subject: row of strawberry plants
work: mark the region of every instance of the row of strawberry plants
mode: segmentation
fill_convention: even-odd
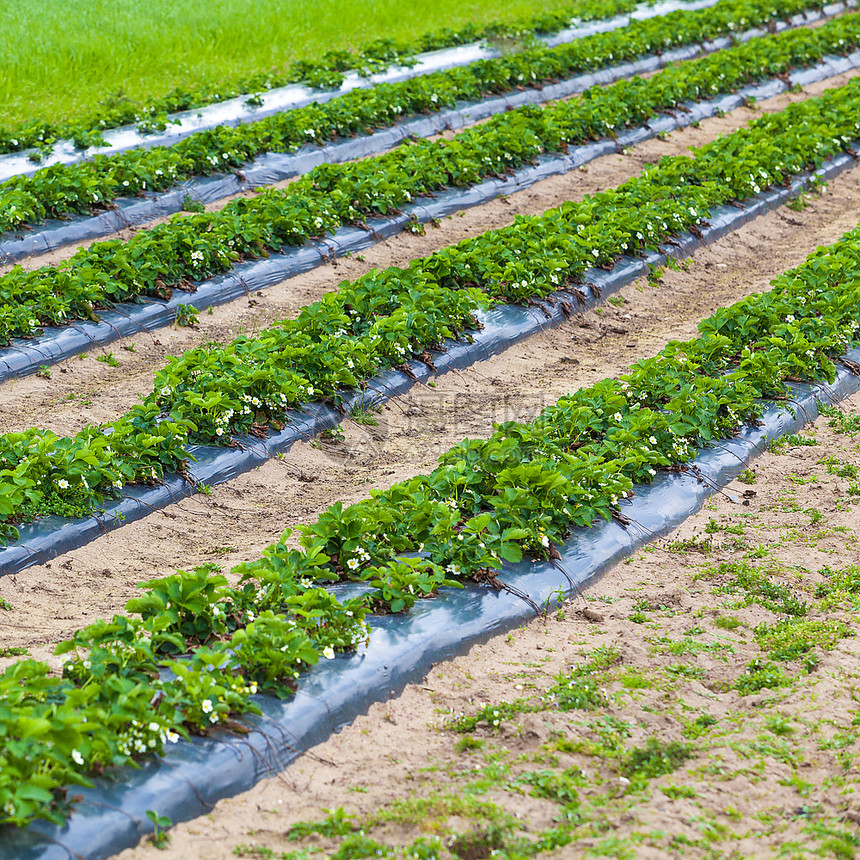
[[[798,65],[809,64],[832,52],[850,52],[860,45],[860,15],[856,13],[831,21],[817,29],[789,31],[776,36],[757,39],[718,54],[665,70],[648,79],[638,79],[590,89],[581,98],[549,107],[529,107],[503,114],[448,141],[422,141],[371,159],[344,165],[321,165],[282,191],[268,190],[253,198],[238,198],[216,213],[179,217],[124,242],[113,240],[82,249],[68,262],[31,271],[18,267],[0,278],[0,341],[8,343],[12,336],[36,336],[45,322],[57,325],[76,317],[92,317],[99,306],[144,295],[166,296],[165,289],[229,269],[238,260],[306,241],[310,237],[365,218],[393,211],[415,198],[449,185],[464,187],[532,161],[540,154],[615,133],[618,128],[644,123],[659,110],[671,110],[687,100],[736,90],[759,76],[784,74]]]
[[[786,395],[786,379],[834,380],[836,358],[857,341],[860,322],[860,227],[831,247],[817,250],[803,265],[777,278],[770,292],[749,297],[700,323],[698,339],[671,343],[654,358],[637,362],[628,373],[562,398],[529,423],[501,423],[486,440],[466,440],[445,453],[433,473],[412,478],[350,506],[333,505],[314,523],[298,528],[298,545],[292,548],[290,529],[257,560],[233,568],[240,584],[231,587],[214,564],[144,583],[144,595],[127,603],[128,615],[93,623],[56,647],[64,659],[62,677],[52,676],[47,665],[31,659],[19,661],[0,674],[0,726],[6,743],[0,755],[0,822],[21,826],[40,816],[60,823],[71,809],[63,786],[84,785],[108,766],[134,762],[189,733],[207,733],[213,726],[239,728],[232,718],[259,710],[252,697],[258,691],[288,697],[302,671],[353,648],[367,637],[366,613],[401,612],[442,587],[487,580],[507,561],[550,556],[574,527],[609,519],[636,484],[649,484],[658,471],[688,463],[698,448],[760,418],[764,400]],[[340,603],[322,585],[346,581],[364,586],[362,595]]]
[[[89,427],[70,439],[35,429],[0,436],[0,519],[4,541],[16,536],[15,524],[49,512],[70,516],[85,514],[128,483],[157,481],[167,472],[184,472],[186,443],[227,444],[232,436],[281,426],[289,410],[315,399],[339,403],[344,389],[357,388],[376,374],[478,325],[474,314],[495,300],[521,302],[544,296],[579,279],[592,264],[609,267],[621,256],[651,249],[685,229],[695,231],[715,206],[748,197],[850,147],[860,128],[860,78],[821,97],[793,105],[698,150],[695,158],[669,157],[616,189],[527,218],[415,261],[407,268],[371,272],[329,294],[291,319],[252,338],[242,336],[226,346],[201,347],[174,358],[155,377],[154,390],[126,414],[103,428]]]
[[[111,155],[98,155],[90,161],[44,168],[30,177],[18,176],[0,185],[0,231],[109,205],[114,198],[167,189],[188,178],[238,168],[264,152],[290,152],[307,143],[320,143],[392,125],[411,114],[436,112],[464,100],[474,100],[527,85],[537,85],[682,45],[693,44],[789,16],[810,8],[809,0],[722,0],[713,8],[695,12],[675,12],[661,19],[633,23],[626,29],[594,36],[555,48],[537,47],[523,52],[409,80],[351,92],[324,104],[315,104],[238,127],[222,126],[195,134],[171,147],[156,147]]]
[[[412,43],[386,38],[375,39],[352,51],[341,48],[330,49],[317,59],[299,59],[290,64],[285,71],[267,70],[217,85],[202,85],[192,89],[177,88],[163,97],[148,99],[146,104],[115,97],[107,100],[98,115],[66,122],[30,121],[10,127],[0,127],[0,153],[14,152],[36,147],[35,161],[48,155],[57,140],[72,140],[79,149],[104,145],[103,132],[123,125],[137,123],[143,133],[164,130],[170,122],[168,114],[195,109],[246,94],[257,94],[294,83],[327,89],[340,87],[344,79],[344,72],[354,70],[364,76],[380,72],[393,65],[415,65],[417,54],[489,40],[513,40],[529,42],[537,35],[553,33],[574,23],[608,18],[635,10],[641,0],[579,0],[575,3],[541,11],[511,22],[470,23],[455,29],[447,27],[425,34]]]

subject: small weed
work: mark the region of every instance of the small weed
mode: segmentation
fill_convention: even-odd
[[[182,205],[182,211],[194,213],[200,213],[205,212],[205,207],[203,203],[192,198],[190,194],[185,194]]]
[[[809,200],[809,195],[802,191],[800,194],[786,202],[786,206],[793,211],[797,212],[801,212],[810,205]]]
[[[838,433],[845,434],[853,436],[860,431],[860,415],[845,413],[837,407],[827,405],[819,401],[818,406],[820,414],[830,418],[829,426]]]
[[[457,741],[455,748],[458,753],[471,752],[482,748],[485,742],[483,739],[475,738],[469,735],[466,735]]]
[[[860,474],[860,469],[855,465],[839,461],[838,458],[831,456],[818,461],[826,465],[828,473],[847,479],[857,479]]]
[[[705,675],[705,671],[703,668],[682,663],[677,663],[666,666],[666,671],[673,675],[693,679],[702,679]]]
[[[833,570],[828,567],[823,568],[818,572],[827,578],[826,582],[820,583],[816,586],[815,597],[820,599],[831,596],[852,595],[860,594],[860,567],[853,564],[839,570]]]
[[[696,576],[701,577],[722,580],[722,584],[714,590],[719,593],[735,594],[739,592],[743,595],[742,605],[750,605],[757,604],[775,613],[796,616],[804,616],[808,610],[808,604],[802,600],[787,586],[775,582],[763,571],[752,567],[745,562],[725,562],[716,567],[709,568]],[[733,578],[727,575],[734,573]]]
[[[51,371],[48,365],[41,365],[35,375],[40,378],[49,379],[51,378]]]
[[[114,356],[112,352],[108,352],[97,356],[96,360],[101,362],[111,367],[117,367],[120,363],[116,357]]]
[[[783,454],[787,448],[793,447],[816,446],[820,443],[816,439],[806,436],[802,436],[795,434],[788,434],[771,440],[768,445],[768,450],[774,454]]]
[[[616,649],[603,648],[596,650],[589,662],[581,666],[574,667],[567,673],[562,673],[556,676],[555,684],[547,691],[547,695],[555,700],[558,708],[563,711],[572,710],[591,710],[604,706],[607,702],[606,692],[599,686],[598,679],[603,677],[606,670],[618,661],[619,653]]]
[[[789,685],[790,681],[781,668],[771,663],[756,658],[749,663],[746,671],[735,683],[734,688],[743,696],[758,692],[763,689],[775,689]]]
[[[624,297],[619,295],[615,295],[608,298],[608,302],[612,305],[616,307],[622,306],[625,302]]]
[[[522,774],[512,783],[517,786],[530,786],[530,796],[549,799],[564,805],[577,803],[579,795],[576,786],[583,783],[581,772],[577,769],[567,769],[560,773],[545,770]]]
[[[709,714],[701,714],[697,719],[686,725],[683,732],[684,736],[693,739],[697,739],[706,733],[710,728],[718,723],[717,719]]]
[[[790,719],[781,715],[771,715],[765,718],[765,725],[766,729],[775,735],[780,736],[786,736],[792,734],[794,730],[790,723]]]
[[[199,322],[199,310],[191,305],[182,304],[177,306],[174,324],[176,328],[196,328]]]
[[[466,733],[473,732],[481,723],[485,723],[490,729],[497,730],[503,720],[521,713],[531,712],[537,709],[534,705],[523,699],[517,699],[510,703],[504,701],[494,704],[488,704],[471,716],[464,715],[453,718],[446,723],[446,729],[460,733]]]
[[[803,512],[808,515],[810,519],[810,525],[815,525],[819,523],[823,518],[823,513],[816,508],[810,507]]]
[[[666,544],[666,550],[670,552],[698,552],[704,554],[709,554],[713,548],[713,544],[711,538],[698,538],[694,536],[689,538],[673,541]]]
[[[649,272],[647,276],[648,284],[653,287],[658,287],[663,285],[663,275],[665,271],[665,268],[661,266],[655,266],[649,263]]]
[[[270,847],[259,845],[237,845],[233,850],[234,855],[240,857],[250,857],[256,860],[272,860],[276,856],[274,851]]]
[[[738,618],[731,616],[719,616],[714,619],[714,625],[719,628],[731,631],[736,629],[742,625],[742,622]]]
[[[327,817],[320,821],[305,821],[296,823],[283,834],[288,841],[295,841],[313,834],[330,837],[344,836],[353,832],[357,827],[353,817],[345,812],[340,806],[336,811],[324,810],[329,813]]]
[[[375,414],[372,410],[362,407],[357,407],[350,415],[351,420],[355,423],[361,425],[374,426],[378,426],[379,422]]]
[[[746,553],[744,557],[748,558],[759,559],[766,558],[769,554],[770,550],[765,546],[759,543],[756,548]]]
[[[852,635],[852,631],[843,622],[833,619],[819,620],[801,620],[794,618],[786,618],[771,625],[759,624],[754,631],[759,647],[768,652],[771,658],[782,661],[792,661],[798,659],[816,646],[826,650],[831,650],[839,639]]]
[[[162,850],[167,848],[170,841],[170,835],[167,831],[173,824],[172,819],[165,815],[159,815],[155,810],[147,810],[146,814],[149,819],[153,823],[154,829],[149,838],[153,846]]]
[[[26,647],[16,646],[9,646],[7,647],[0,648],[0,658],[5,657],[23,656],[31,654]]]
[[[663,794],[672,799],[687,798],[694,798],[698,796],[696,790],[689,786],[680,786],[671,784],[669,785],[659,787]]]
[[[739,524],[735,525],[720,525],[714,518],[710,518],[705,528],[705,532],[709,534],[714,534],[722,531],[728,534],[740,535],[744,535],[745,533],[743,526]]]
[[[136,353],[136,347],[134,342],[128,344],[124,344],[120,347],[124,350],[132,353]]]
[[[623,758],[619,771],[633,782],[643,784],[648,780],[673,772],[685,762],[692,754],[692,747],[688,744],[674,740],[665,742],[651,736],[647,741],[644,747],[637,747],[630,750]]]
[[[471,860],[500,855],[509,841],[511,828],[508,823],[500,824],[493,822],[485,828],[473,830],[450,839],[447,844],[448,849],[453,857],[463,860]]]
[[[622,686],[628,689],[647,689],[653,687],[653,683],[639,672],[634,669],[629,669],[622,675],[618,679]]]
[[[750,468],[746,469],[738,475],[737,480],[742,483],[749,485],[756,483],[757,479],[757,474]]]
[[[853,860],[856,855],[856,849],[860,847],[860,837],[857,833],[818,821],[814,821],[805,827],[806,831],[822,840],[821,845],[822,850],[845,860]]]

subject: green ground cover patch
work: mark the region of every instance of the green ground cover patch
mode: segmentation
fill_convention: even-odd
[[[329,50],[352,50],[382,38],[414,43],[431,33],[459,29],[467,25],[506,24],[546,13],[584,8],[587,3],[544,3],[537,0],[512,0],[501,5],[487,0],[438,0],[432,4],[418,4],[404,0],[373,0],[361,3],[342,3],[335,0],[275,0],[267,3],[226,0],[202,4],[191,0],[115,0],[72,0],[66,3],[10,1],[4,5],[3,26],[0,36],[0,125],[17,125],[31,120],[68,121],[96,114],[101,110],[130,101],[143,105],[178,88],[189,91],[202,88],[232,88],[250,76],[285,70],[295,60],[317,60]]]

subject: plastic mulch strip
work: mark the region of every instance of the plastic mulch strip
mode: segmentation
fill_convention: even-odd
[[[180,743],[170,749],[164,759],[143,761],[139,770],[122,769],[119,781],[98,780],[95,788],[79,790],[82,798],[67,824],[61,828],[40,822],[23,831],[7,833],[0,849],[1,860],[66,860],[70,855],[99,860],[133,845],[153,828],[145,813],[153,809],[177,822],[208,813],[215,802],[250,788],[261,779],[284,769],[291,761],[367,711],[370,705],[396,695],[406,684],[421,680],[434,664],[466,652],[472,646],[535,618],[533,604],[551,606],[562,595],[571,597],[650,540],[667,534],[700,508],[713,492],[736,477],[773,437],[796,432],[818,414],[818,400],[834,403],[860,390],[860,379],[841,368],[833,385],[793,385],[794,399],[789,407],[769,407],[759,428],[745,427],[739,435],[704,449],[684,474],[660,474],[650,486],[639,488],[623,509],[628,526],[612,521],[590,528],[577,528],[560,549],[561,558],[557,562],[537,561],[503,565],[501,580],[527,595],[529,602],[509,593],[473,585],[460,589],[441,589],[437,598],[419,601],[407,614],[370,618],[372,630],[368,645],[317,666],[301,679],[294,698],[286,702],[258,695],[263,717],[244,718],[253,729],[247,736],[224,735]],[[846,357],[860,362],[860,350],[851,350]]]

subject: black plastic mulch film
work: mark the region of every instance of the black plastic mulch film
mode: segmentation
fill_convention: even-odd
[[[536,617],[531,604],[516,596],[487,587],[467,586],[463,589],[440,589],[439,597],[419,601],[403,616],[372,617],[370,642],[353,655],[343,655],[317,666],[301,679],[295,697],[287,702],[257,695],[263,716],[245,719],[253,730],[244,738],[226,734],[176,744],[164,758],[145,761],[139,770],[122,769],[114,782],[99,778],[96,788],[79,791],[83,798],[64,828],[39,822],[25,831],[10,832],[0,847],[1,860],[65,860],[72,855],[99,860],[135,844],[153,828],[145,813],[152,809],[178,823],[209,812],[216,801],[248,789],[265,777],[281,771],[294,759],[367,711],[370,705],[396,695],[408,683],[421,680],[435,663],[465,653],[469,648]],[[649,487],[637,487],[636,495],[622,507],[629,526],[612,521],[592,528],[577,528],[560,549],[560,561],[505,564],[500,577],[539,606],[576,594],[642,545],[671,531],[699,509],[716,488],[731,482],[773,437],[795,432],[818,415],[818,400],[834,403],[860,390],[860,379],[841,368],[833,385],[793,386],[794,397],[788,408],[768,408],[760,428],[746,427],[738,437],[720,441],[701,452],[686,475],[660,474]],[[860,350],[851,350],[847,357],[860,362]]]
[[[676,62],[713,52],[767,34],[768,30],[756,28],[731,38],[725,37],[582,75],[539,89],[530,89],[459,106],[430,116],[413,118],[366,136],[342,140],[326,146],[306,146],[292,154],[268,153],[255,159],[237,173],[192,179],[182,183],[172,190],[141,199],[129,198],[116,200],[117,207],[94,216],[75,216],[68,220],[52,221],[25,232],[13,231],[0,240],[0,263],[10,263],[65,246],[104,237],[123,229],[182,212],[188,197],[197,203],[208,204],[247,190],[270,185],[306,173],[321,163],[341,163],[382,153],[410,137],[428,137],[446,130],[462,129],[498,113],[528,104],[541,104],[574,95],[596,85],[605,85],[634,75],[652,72]],[[856,0],[828,5],[823,11],[813,10],[792,17],[789,22],[776,22],[775,33],[831,17],[856,4]]]
[[[0,348],[0,382],[36,373],[41,368],[128,336],[149,332],[170,324],[175,318],[178,305],[189,305],[201,309],[229,302],[282,282],[286,279],[321,266],[333,257],[357,252],[402,231],[411,218],[426,223],[516,192],[551,176],[563,174],[597,158],[723,112],[733,110],[752,98],[760,100],[775,96],[798,84],[802,86],[860,67],[860,50],[845,57],[831,58],[808,69],[796,71],[786,80],[774,79],[710,101],[691,103],[677,116],[659,116],[645,126],[626,131],[613,140],[607,139],[571,149],[567,154],[541,157],[536,165],[524,167],[504,180],[492,179],[466,189],[451,189],[424,203],[411,205],[394,217],[368,220],[368,229],[346,226],[327,239],[313,241],[259,261],[240,264],[230,271],[201,283],[193,293],[177,291],[168,302],[147,299],[139,304],[125,303],[100,313],[100,322],[75,322],[63,327],[46,327],[44,335],[34,339],[14,339],[12,346]],[[0,552],[0,572],[4,559]]]
[[[380,83],[393,83],[468,64],[481,59],[492,59],[501,56],[500,51],[472,44],[416,55],[417,64],[412,67],[393,67],[384,72],[363,78],[354,72],[348,73],[342,86],[333,90],[319,90],[296,84],[271,90],[261,95],[262,106],[248,104],[248,94],[223,102],[170,115],[170,119],[179,121],[178,125],[171,124],[164,132],[142,133],[134,125],[107,131],[103,135],[110,145],[83,151],[76,149],[71,141],[58,142],[54,147],[53,154],[42,163],[34,164],[28,157],[32,150],[0,156],[0,182],[18,174],[31,175],[43,167],[58,163],[76,163],[93,154],[114,154],[132,149],[171,145],[197,132],[221,125],[236,126],[252,122],[283,111],[295,109],[314,103],[325,103],[353,89],[368,88]],[[661,0],[650,5],[646,2],[631,13],[586,23],[537,39],[550,47],[628,26],[631,21],[661,17],[677,10],[695,11],[716,5],[719,0]]]

